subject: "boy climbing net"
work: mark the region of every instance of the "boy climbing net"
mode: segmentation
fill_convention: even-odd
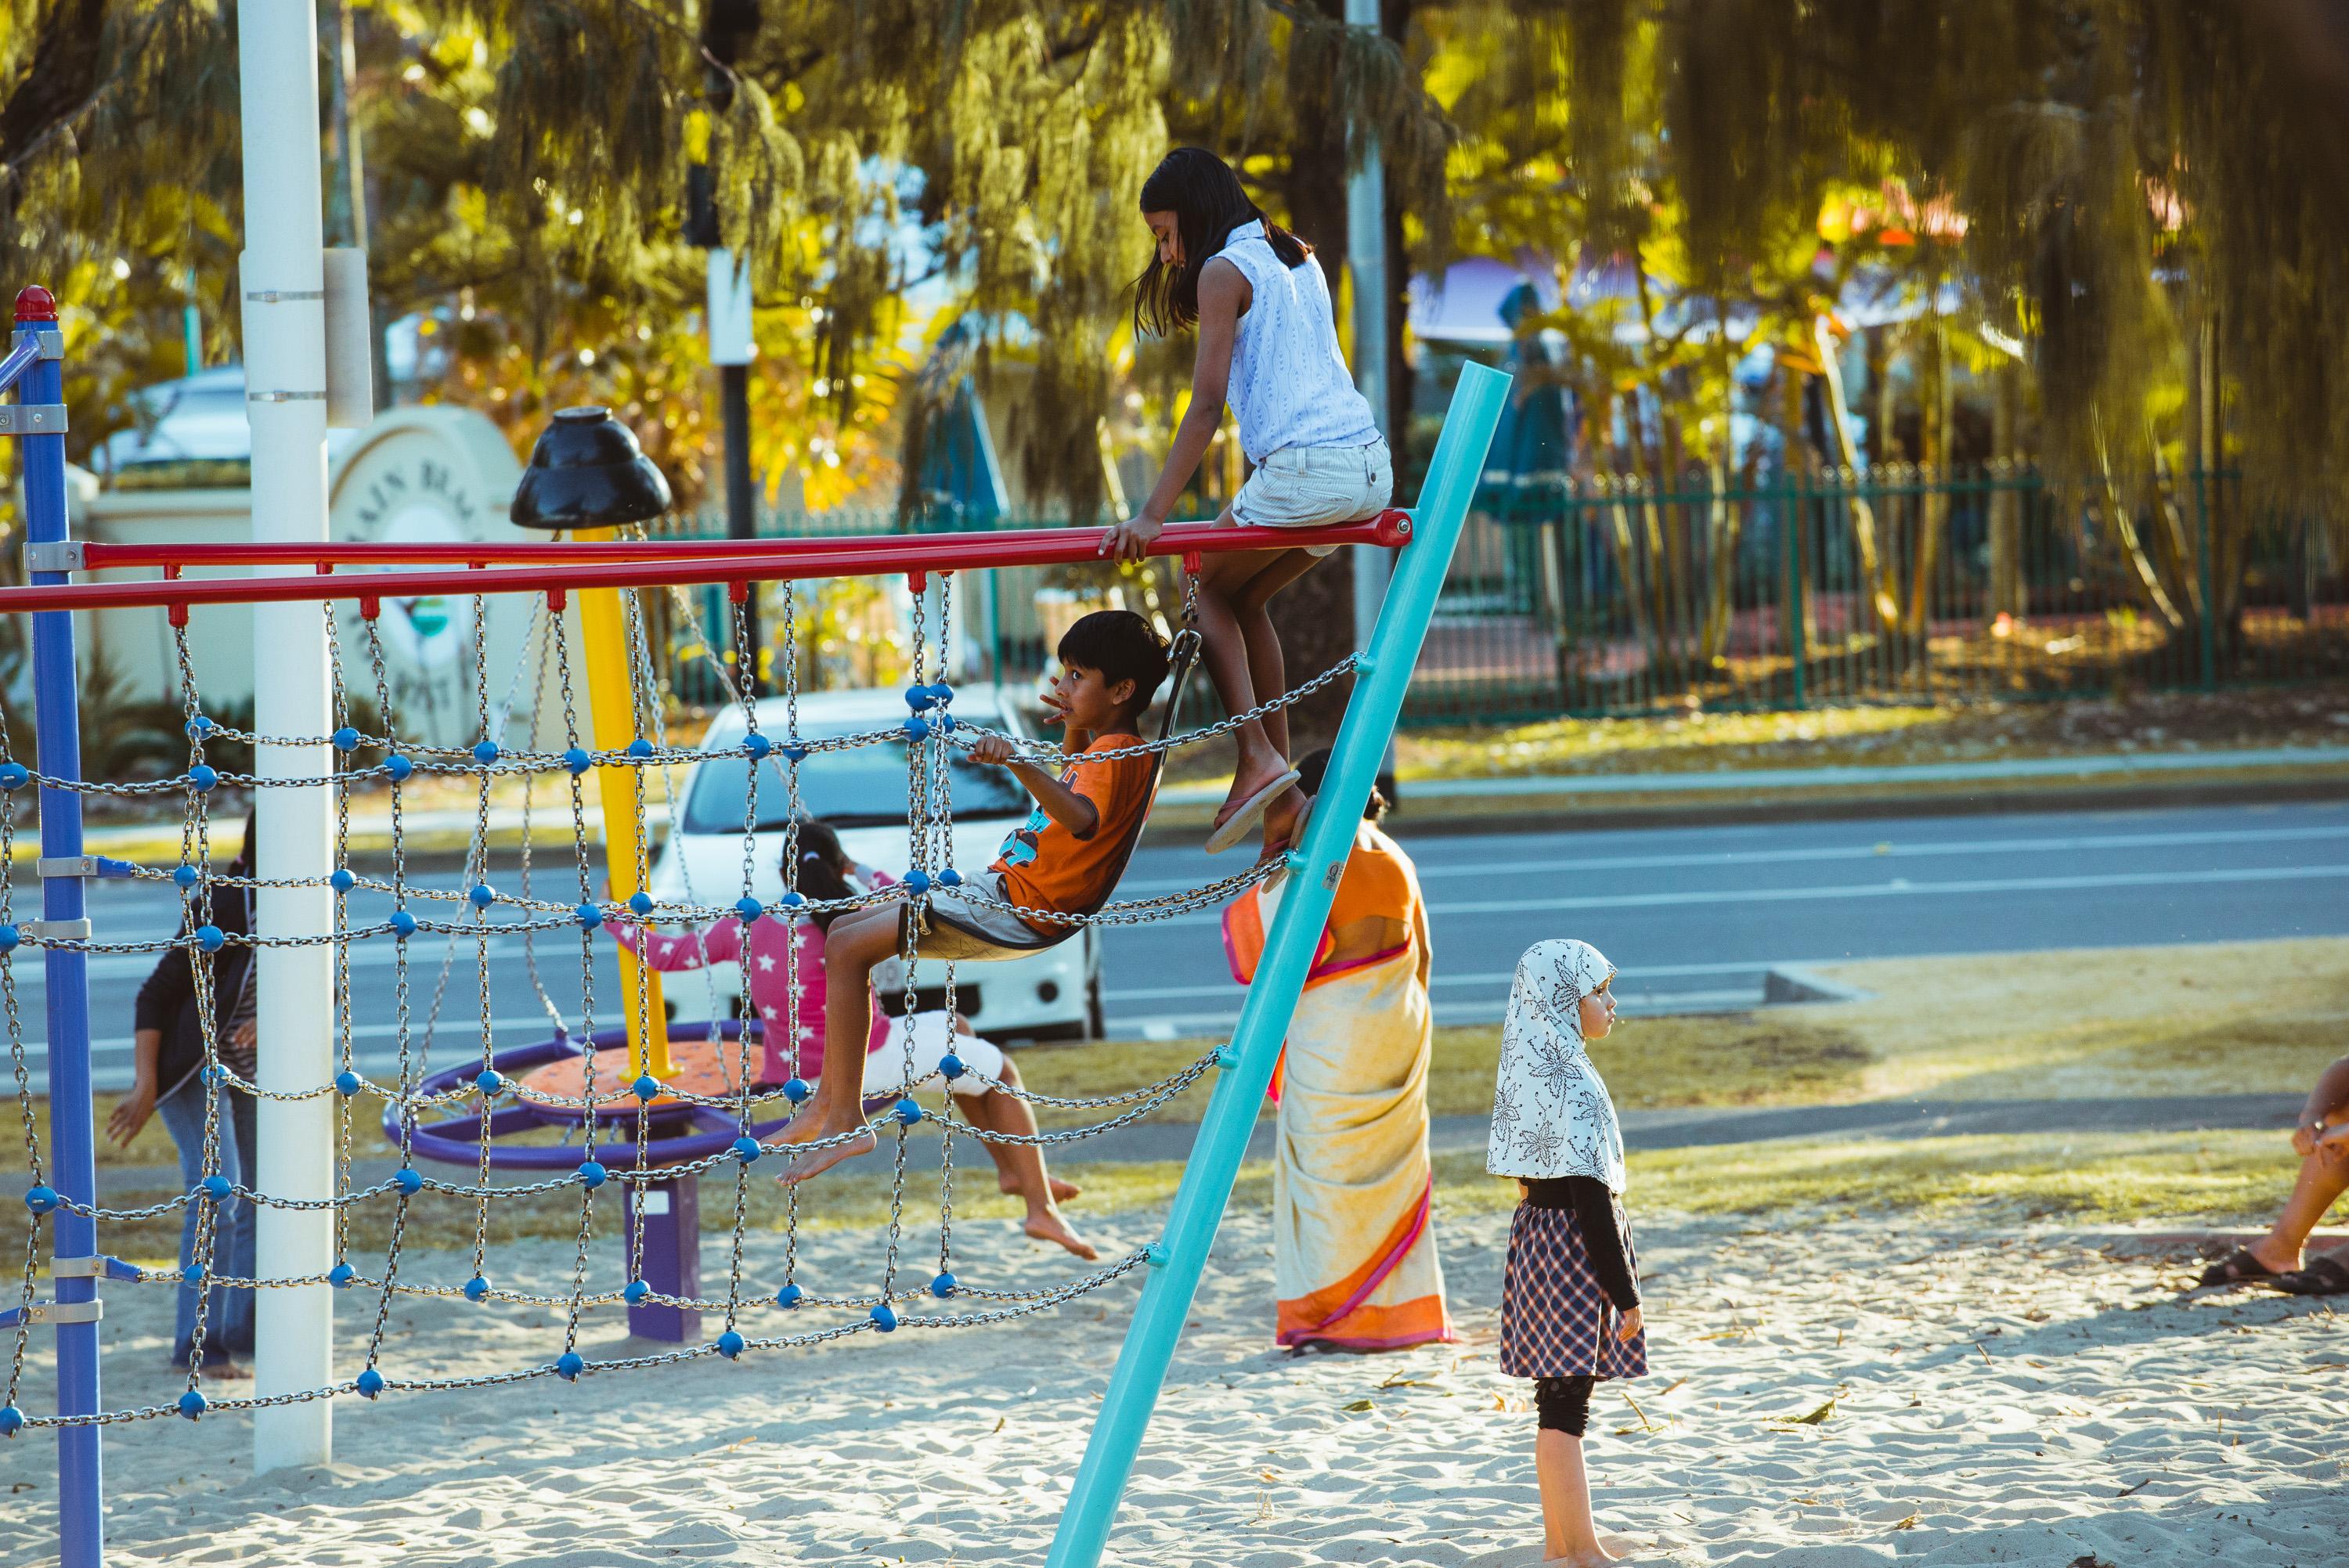
[[[924,956],[985,956],[988,946],[1020,952],[1065,929],[1053,916],[1081,915],[1106,898],[1123,867],[1128,845],[1150,807],[1154,768],[1139,748],[1141,717],[1169,670],[1167,645],[1147,621],[1130,611],[1110,609],[1081,617],[1063,635],[1056,652],[1062,667],[1046,699],[1051,717],[1063,727],[1062,767],[1055,772],[1021,758],[1008,738],[983,735],[969,748],[974,760],[1009,768],[1037,803],[988,871],[966,877],[961,892],[932,892],[926,903],[889,903],[855,911],[834,921],[823,945],[825,1062],[855,1062],[866,1034],[872,974],[878,964],[905,950]],[[795,1183],[878,1146],[874,1133],[862,1126],[861,1080],[853,1073],[826,1067],[806,1116],[795,1119],[789,1141],[819,1145],[796,1154],[784,1181]]]
[[[1309,245],[1264,217],[1225,161],[1201,148],[1170,151],[1143,187],[1139,206],[1157,244],[1154,258],[1136,284],[1135,329],[1158,334],[1194,325],[1199,333],[1191,397],[1160,479],[1139,513],[1109,531],[1101,552],[1138,562],[1164,527],[1213,438],[1228,399],[1253,473],[1216,520],[1219,526],[1316,527],[1369,518],[1389,504],[1392,462],[1368,403],[1354,387],[1338,342],[1328,284]],[[1287,689],[1285,659],[1268,612],[1268,602],[1334,546],[1227,552],[1211,557],[1198,576],[1202,656],[1226,713],[1247,715],[1263,695]],[[1289,760],[1286,710],[1277,708],[1235,727],[1238,754],[1233,785],[1206,846],[1211,853],[1230,849],[1261,819],[1267,856],[1288,846],[1301,832],[1306,803]]]

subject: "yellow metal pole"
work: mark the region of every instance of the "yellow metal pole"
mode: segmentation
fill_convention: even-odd
[[[584,664],[588,687],[592,740],[597,751],[619,751],[637,738],[626,616],[619,589],[589,589],[577,593]],[[644,779],[640,767],[605,765],[595,769],[604,826],[611,899],[623,903],[638,891]],[[659,977],[623,949],[619,955],[623,1008],[632,1071],[667,1081],[674,1076]],[[617,529],[581,530],[573,536],[584,542],[618,539]]]

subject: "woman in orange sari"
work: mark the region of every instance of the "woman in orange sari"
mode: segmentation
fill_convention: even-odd
[[[1388,1349],[1453,1338],[1431,1219],[1432,1179],[1425,1094],[1433,1030],[1427,987],[1431,960],[1424,908],[1412,861],[1379,827],[1387,801],[1372,792],[1288,1033],[1273,1091],[1279,1109],[1275,1173],[1275,1273],[1278,1344],[1364,1351]],[[1278,886],[1250,891],[1225,911],[1224,932],[1235,975],[1244,985],[1253,978],[1280,893]],[[1299,762],[1300,788],[1316,794],[1329,759],[1325,750]]]

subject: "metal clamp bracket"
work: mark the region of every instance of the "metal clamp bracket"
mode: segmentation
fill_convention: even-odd
[[[78,540],[28,542],[25,547],[26,566],[29,572],[70,573],[85,570],[84,541]]]
[[[94,1324],[102,1320],[103,1302],[98,1298],[87,1302],[70,1303],[51,1301],[35,1302],[26,1306],[0,1311],[0,1330],[23,1326],[84,1324]]]
[[[26,938],[41,942],[88,941],[92,934],[92,923],[88,918],[65,921],[45,920],[22,922],[18,929]]]
[[[110,1254],[95,1254],[84,1257],[58,1257],[52,1260],[50,1274],[52,1280],[73,1278],[97,1278],[136,1283],[145,1278],[144,1271]]]
[[[326,296],[325,289],[314,290],[248,290],[243,296],[247,302],[265,304],[290,303],[310,301],[324,301]]]
[[[277,404],[295,401],[325,400],[327,395],[324,390],[315,391],[264,391],[248,393],[248,402],[268,404]]]
[[[37,358],[44,360],[61,360],[63,356],[63,336],[61,329],[54,327],[39,327],[19,326],[14,332],[12,342],[20,343],[29,336],[37,344]]]
[[[98,876],[100,872],[98,857],[85,855],[77,857],[42,857],[37,863],[37,874],[42,879],[69,879]]]
[[[67,407],[63,404],[34,404],[18,403],[0,405],[0,436],[53,435],[65,433],[67,428]]]

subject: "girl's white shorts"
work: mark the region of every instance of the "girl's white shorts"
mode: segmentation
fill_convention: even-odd
[[[1270,453],[1257,465],[1231,503],[1232,516],[1240,524],[1282,528],[1317,527],[1354,521],[1373,516],[1389,506],[1393,484],[1391,454],[1383,438],[1361,446],[1288,448]],[[1308,546],[1317,555],[1328,555],[1336,546]]]
[[[883,1044],[865,1057],[861,1093],[867,1099],[901,1093],[905,1088],[932,1087],[940,1080],[939,1063],[950,1048],[968,1068],[950,1086],[957,1095],[974,1098],[987,1093],[991,1086],[979,1078],[1000,1081],[1007,1063],[1001,1048],[982,1037],[957,1033],[947,1012],[934,1010],[890,1018],[888,1033]],[[909,1085],[906,1053],[908,1035],[912,1041],[912,1068]]]

